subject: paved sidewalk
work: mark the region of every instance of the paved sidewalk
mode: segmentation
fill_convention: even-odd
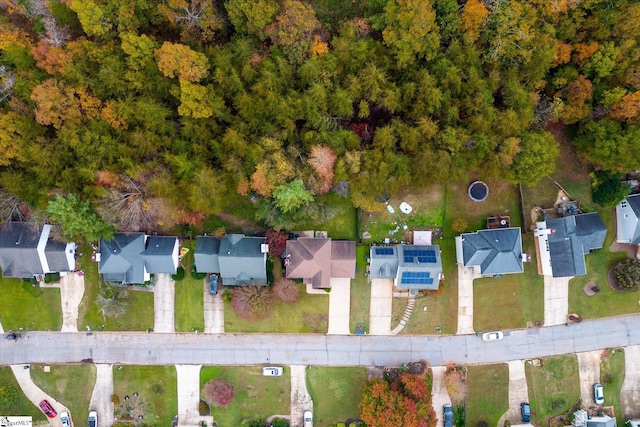
[[[347,278],[330,278],[331,290],[329,297],[329,307],[328,334],[343,335],[350,335],[350,291],[351,279]]]
[[[556,278],[549,276],[543,276],[544,280],[544,326],[550,326],[566,324],[568,316],[568,291],[569,281],[574,277],[568,277]]]
[[[78,327],[77,323],[78,317],[78,309],[83,297],[85,288],[84,279],[84,275],[75,272],[71,272],[61,277],[60,282],[50,283],[41,283],[40,286],[44,288],[60,288],[61,303],[63,315],[63,324],[60,332],[78,332]]]
[[[443,406],[446,404],[451,404],[451,400],[446,389],[444,378],[446,367],[442,366],[438,366],[436,367],[431,367],[433,377],[432,388],[432,405],[435,411],[437,417],[437,421],[436,425],[442,425],[443,421]]]
[[[177,374],[178,417],[178,425],[182,427],[198,427],[201,421],[206,421],[208,425],[212,425],[213,420],[213,416],[200,416],[199,412],[200,390],[200,375],[201,365],[175,365]]]
[[[620,400],[623,417],[623,419],[636,419],[640,418],[640,405],[637,404],[640,402],[640,345],[625,347],[624,353],[625,361],[625,378],[621,389]],[[606,395],[605,402],[606,404]]]
[[[302,427],[303,423],[303,414],[305,410],[313,410],[313,401],[306,387],[306,365],[290,365],[291,379],[291,418],[290,427]]]
[[[10,365],[16,380],[25,395],[37,408],[41,400],[46,399],[53,407],[55,411],[59,414],[63,411],[69,411],[66,407],[39,388],[33,381],[30,374],[30,369],[25,369],[25,365]],[[54,419],[48,418],[47,417],[48,425],[52,427],[63,427],[58,414]],[[76,419],[82,415],[78,414],[75,414]],[[71,414],[72,419],[74,418],[74,414]]]
[[[600,382],[600,363],[602,350],[598,350],[594,351],[576,353],[578,361],[579,369],[580,389],[583,406],[586,410],[592,407],[596,408],[600,405],[595,405],[593,397],[593,385]]]
[[[391,330],[392,305],[393,297],[393,279],[377,279],[373,278],[371,286],[370,313],[369,335],[391,335]]]
[[[224,333],[224,303],[222,297],[224,290],[219,288],[218,294],[214,296],[209,293],[209,286],[205,279],[203,283],[204,316],[205,326],[204,333],[211,333],[220,334]]]
[[[96,364],[96,381],[93,390],[89,406],[89,410],[96,410],[98,413],[98,427],[111,427],[114,423],[114,406],[111,399],[114,392],[113,377],[113,365],[109,364]],[[87,421],[81,422],[76,416],[76,425],[83,425]]]
[[[498,422],[498,426],[504,425],[505,420],[509,420],[513,425],[521,423],[520,404],[524,402],[529,402],[528,387],[525,374],[525,365],[523,360],[508,361],[509,375],[509,406],[507,412],[502,416]]]
[[[175,331],[175,283],[171,278],[169,274],[156,274],[153,292],[154,294],[154,332],[165,333],[174,333]]]
[[[458,325],[456,334],[460,335],[469,334],[474,334],[475,332],[473,325],[473,280],[479,277],[474,271],[473,267],[465,267],[461,265],[458,265]]]

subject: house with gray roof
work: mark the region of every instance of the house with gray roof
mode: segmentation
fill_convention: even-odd
[[[457,263],[467,267],[473,267],[476,272],[484,276],[499,276],[503,274],[523,273],[523,259],[521,233],[520,228],[511,227],[498,229],[485,229],[472,233],[464,233],[455,238]]]
[[[0,267],[3,277],[24,278],[29,278],[39,275],[51,273],[63,273],[75,270],[75,255],[76,247],[75,243],[65,243],[54,240],[51,236],[52,226],[47,224],[43,225],[32,223],[7,221],[3,224],[0,230]]]
[[[333,240],[329,238],[320,238],[300,237],[295,240],[286,241],[285,261],[286,277],[303,279],[305,284],[310,284],[316,289],[325,289],[331,287],[331,278],[355,278],[356,257],[355,252],[355,242]]]
[[[266,263],[268,248],[265,237],[251,237],[240,234],[229,234],[221,239],[208,236],[199,236],[196,245],[196,250],[194,255],[198,272],[219,273],[222,280],[223,285],[267,284]]]
[[[616,418],[606,415],[590,416],[585,409],[579,409],[573,413],[573,419],[570,424],[575,427],[616,427]]]
[[[634,194],[626,197],[616,206],[616,241],[619,243],[625,243],[635,245],[640,245],[640,194]]]
[[[179,254],[180,244],[178,238],[174,236],[148,236],[146,239],[146,248],[143,253],[143,257],[146,271],[151,274],[159,274],[163,273],[170,274],[176,274],[179,261]]]
[[[583,275],[587,273],[586,268],[585,255],[595,249],[602,248],[607,233],[607,229],[598,213],[590,213],[574,215],[537,222],[534,232],[540,263],[541,274],[554,277],[570,277]]]
[[[391,246],[387,245],[382,246],[372,245],[370,249],[370,278],[393,279],[395,287],[399,290],[408,290],[411,295],[417,295],[420,290],[437,290],[443,277],[440,249],[438,245],[417,245],[400,244]]]

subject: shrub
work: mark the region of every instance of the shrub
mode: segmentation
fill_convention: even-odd
[[[279,278],[275,283],[272,288],[274,295],[281,300],[286,303],[295,303],[300,295],[300,289],[298,285],[292,280],[284,278]]]
[[[210,415],[210,407],[208,403],[202,399],[200,399],[199,404],[199,415],[203,416],[207,416]]]
[[[176,273],[177,274],[171,275],[172,280],[176,281],[180,281],[183,280],[185,275],[185,271],[183,267],[178,267]]]
[[[464,427],[465,425],[465,410],[463,406],[458,406],[454,407],[454,425],[457,427]]]
[[[234,395],[234,389],[231,384],[219,377],[218,377],[211,380],[205,384],[203,393],[206,399],[215,407],[226,407],[233,401]]]
[[[18,400],[19,395],[17,389],[10,385],[2,385],[0,388],[0,403],[4,406],[13,406]]]
[[[112,394],[111,398],[111,402],[115,405],[113,406],[118,406],[120,403],[120,399],[118,395],[116,394]]]
[[[286,249],[286,243],[288,236],[284,231],[279,230],[269,229],[266,233],[267,244],[269,245],[269,256],[280,257]]]
[[[631,292],[636,291],[640,289],[640,260],[630,259],[626,259],[618,263],[614,268],[615,274],[618,282],[618,286],[621,290]]]
[[[463,233],[463,232],[467,230],[469,224],[468,223],[464,218],[458,218],[453,221],[453,222],[451,227],[453,232],[457,234]]]
[[[156,394],[163,394],[164,392],[164,388],[162,384],[157,382],[151,385],[151,391]]]
[[[50,273],[45,275],[44,280],[45,283],[54,283],[59,281],[60,279],[60,274],[58,273]]]
[[[287,420],[280,418],[274,418],[271,423],[271,427],[289,427],[289,423]]]
[[[477,423],[477,427],[489,427],[489,425],[487,421],[483,420],[482,420]]]
[[[269,317],[273,309],[273,294],[269,288],[258,285],[251,285],[249,286],[240,286],[234,289],[231,301],[231,306],[239,317],[252,321],[262,320]]]
[[[194,264],[191,269],[191,270],[190,274],[193,279],[198,280],[202,280],[206,277],[206,273],[201,273],[197,271],[197,268],[195,264]]]
[[[621,177],[619,173],[604,171],[597,171],[590,173],[590,175],[592,181],[593,201],[602,206],[615,206],[626,196],[630,193],[630,188],[620,180]]]
[[[606,374],[602,375],[602,383],[604,384],[608,384],[612,383],[613,379],[613,375],[610,373],[604,373]]]

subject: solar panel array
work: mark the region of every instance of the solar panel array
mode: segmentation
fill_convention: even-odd
[[[404,262],[407,263],[417,262],[422,263],[436,263],[436,255],[435,250],[404,250]]]
[[[433,285],[434,279],[430,277],[430,272],[402,272],[401,281],[402,284],[416,284]]]
[[[375,254],[378,255],[392,255],[395,253],[394,252],[393,248],[389,247],[378,247],[376,248],[375,249]]]

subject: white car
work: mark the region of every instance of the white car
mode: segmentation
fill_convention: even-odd
[[[604,402],[604,393],[602,384],[598,383],[597,382],[594,386],[594,402],[599,405],[602,405]]]
[[[263,367],[262,370],[262,375],[265,376],[282,376],[283,372],[283,367]]]
[[[303,416],[303,420],[304,422],[303,427],[313,427],[313,412],[308,410],[304,412]]]
[[[485,341],[494,341],[503,339],[504,335],[503,332],[499,331],[494,331],[496,332],[487,332],[482,334],[482,339]]]
[[[98,415],[97,411],[93,410],[89,412],[88,419],[88,426],[91,427],[98,427]]]
[[[71,427],[71,422],[69,414],[67,411],[62,411],[60,414],[60,419],[63,427]]]

